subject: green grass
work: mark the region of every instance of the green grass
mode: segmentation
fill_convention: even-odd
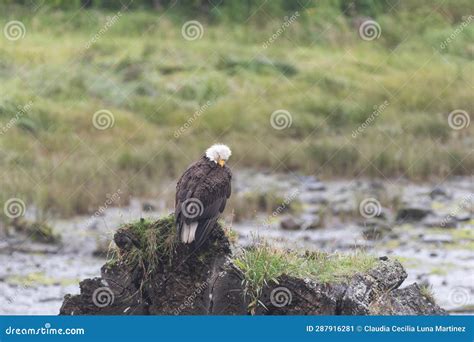
[[[348,277],[360,272],[365,272],[374,267],[377,261],[375,257],[359,252],[352,254],[342,254],[338,253],[328,254],[319,252],[309,253],[302,255],[295,251],[282,250],[275,248],[263,241],[248,249],[244,249],[241,255],[234,260],[235,265],[241,269],[244,274],[246,286],[248,292],[253,300],[251,306],[256,305],[263,289],[267,284],[274,283],[278,283],[278,277],[285,274],[290,276],[308,278],[317,282],[328,283],[340,281],[344,281]]]
[[[107,264],[123,264],[133,269],[138,268],[142,270],[144,275],[144,279],[159,269],[160,263],[170,261],[176,245],[176,231],[174,219],[174,215],[170,215],[155,221],[143,219],[123,226],[120,229],[128,231],[129,234],[134,237],[136,246],[126,251],[121,251],[114,245],[109,249],[107,260]]]
[[[278,171],[297,170],[326,177],[348,177],[364,175],[374,177],[404,176],[414,179],[469,173],[474,167],[472,155],[472,126],[461,131],[454,131],[448,125],[447,114],[455,109],[473,109],[470,82],[474,25],[468,25],[445,50],[438,47],[463,21],[461,13],[469,13],[469,2],[455,1],[450,4],[438,3],[439,11],[430,3],[405,4],[389,13],[378,7],[358,5],[357,13],[375,15],[382,28],[381,39],[369,42],[360,40],[351,15],[341,15],[340,9],[326,2],[311,7],[265,50],[262,46],[282,24],[282,17],[256,14],[250,21],[198,18],[204,26],[203,39],[188,42],[180,35],[183,22],[192,18],[171,11],[157,19],[156,13],[142,10],[127,11],[88,49],[86,45],[116,11],[70,11],[43,9],[35,14],[21,6],[0,7],[0,27],[10,20],[21,20],[27,29],[25,37],[17,41],[0,38],[0,129],[18,117],[7,131],[0,135],[0,204],[12,197],[19,197],[30,207],[62,215],[93,213],[107,200],[107,196],[121,189],[123,196],[113,205],[125,205],[129,196],[156,196],[164,181],[172,181],[212,143],[219,141],[231,146],[234,154],[228,165],[236,169],[241,167],[272,168]],[[277,109],[289,110],[293,119],[291,127],[277,132],[270,124],[270,115]],[[113,127],[102,131],[94,128],[92,121],[93,114],[102,108],[112,112],[115,120]],[[356,139],[351,135],[384,100],[390,104]],[[176,137],[175,132],[196,115],[190,127]],[[25,114],[17,108],[32,102]]]

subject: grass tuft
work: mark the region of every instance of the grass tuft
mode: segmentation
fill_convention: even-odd
[[[264,287],[270,283],[278,283],[278,277],[284,274],[291,276],[303,278],[308,278],[317,282],[328,283],[343,281],[346,277],[351,276],[357,273],[365,272],[375,266],[377,259],[374,257],[358,251],[353,254],[348,254],[336,253],[330,254],[319,252],[307,252],[303,255],[295,251],[278,249],[269,245],[267,242],[257,242],[254,246],[243,250],[239,256],[234,260],[235,265],[244,273],[247,291],[250,295],[252,299],[251,306],[256,305]]]

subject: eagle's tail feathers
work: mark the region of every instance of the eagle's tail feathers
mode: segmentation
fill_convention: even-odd
[[[198,222],[192,222],[194,223],[186,224],[188,223],[183,223],[181,230],[181,241],[184,243],[190,243],[194,241],[195,237],[196,230],[198,225]]]

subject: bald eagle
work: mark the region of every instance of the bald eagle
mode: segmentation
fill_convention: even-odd
[[[176,186],[175,216],[179,239],[182,243],[189,244],[193,242],[197,249],[207,239],[215,224],[226,205],[227,200],[231,194],[231,171],[225,164],[231,155],[231,150],[226,145],[216,144],[206,150],[206,153],[196,162],[189,166],[180,178]]]

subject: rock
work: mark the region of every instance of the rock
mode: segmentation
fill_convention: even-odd
[[[438,187],[434,187],[430,192],[429,195],[431,199],[450,199],[451,197],[445,189],[441,187],[437,186]]]
[[[453,242],[453,238],[451,235],[447,234],[427,234],[423,236],[423,240],[422,241],[426,243],[451,243]]]
[[[380,260],[379,264],[372,270],[365,274],[359,274],[353,277],[349,282],[347,289],[344,294],[341,305],[342,307],[340,314],[345,315],[366,315],[371,314],[370,305],[382,295],[390,291],[399,287],[407,277],[407,275],[403,267],[398,261],[386,258]]]
[[[281,219],[280,223],[280,227],[283,229],[288,230],[298,230],[302,228],[304,224],[304,220],[296,218],[292,216],[286,216]]]
[[[472,216],[468,213],[464,212],[465,213],[458,213],[454,215],[454,218],[459,222],[465,222],[470,221],[471,217]]]
[[[270,284],[263,289],[262,294],[258,300],[262,303],[255,309],[255,314],[260,315],[333,315],[337,314],[338,308],[338,301],[343,296],[345,289],[345,285],[341,284],[324,284],[316,283],[303,279],[283,275],[278,278],[278,284]]]
[[[378,300],[372,304],[371,313],[383,315],[447,315],[446,311],[438,306],[431,297],[422,293],[417,283],[414,283],[402,289],[396,289],[383,296]]]
[[[396,221],[401,222],[408,222],[419,221],[426,217],[428,215],[432,213],[431,209],[425,207],[409,206],[401,209],[397,211]]]
[[[216,224],[209,238],[200,249],[195,250],[192,245],[175,244],[174,217],[170,216],[154,222],[142,221],[120,228],[113,237],[117,246],[115,259],[110,260],[101,268],[101,277],[80,281],[80,295],[65,295],[60,315],[246,315],[250,313],[260,315],[382,315],[392,314],[403,315],[415,314],[422,315],[446,314],[444,310],[435,304],[432,298],[426,297],[416,284],[399,289],[407,274],[400,263],[387,257],[380,258],[370,270],[347,277],[336,277],[332,282],[319,282],[313,279],[299,278],[283,274],[265,283],[258,296],[251,301],[245,276],[232,256],[229,242],[220,225]]]
[[[149,202],[143,202],[142,205],[142,210],[146,212],[152,212],[157,210],[157,208],[153,203]]]
[[[422,220],[422,224],[426,227],[433,228],[456,228],[457,224],[457,221],[451,216],[440,217],[433,214],[431,214],[427,216]]]
[[[321,218],[317,215],[308,215],[308,216],[304,218],[304,222],[302,228],[306,230],[308,230],[322,228],[323,225],[322,222]]]
[[[325,191],[326,189],[326,187],[322,182],[316,181],[308,184],[307,184],[306,188],[307,186],[308,191]]]
[[[20,217],[12,220],[11,225],[15,233],[17,233],[27,237],[27,238],[33,242],[49,244],[59,244],[61,241],[61,236],[55,232],[53,228],[44,222],[34,221],[30,221]]]

